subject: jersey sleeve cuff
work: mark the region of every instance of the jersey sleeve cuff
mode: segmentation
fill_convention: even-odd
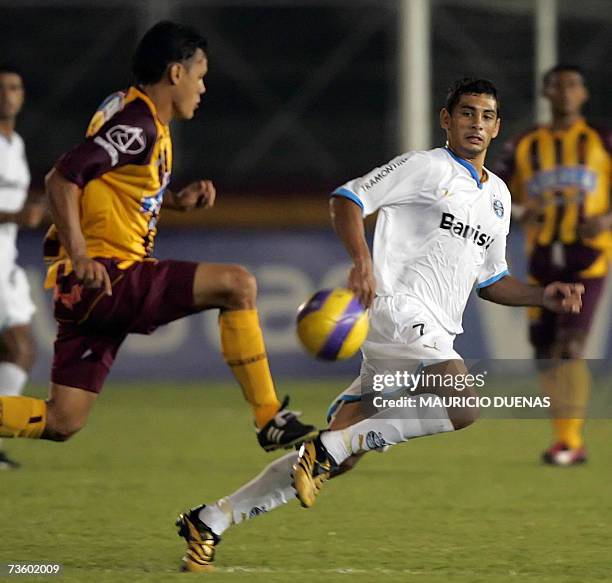
[[[500,273],[488,279],[481,283],[477,284],[477,289],[481,289],[485,287],[489,286],[498,281],[509,274],[509,271],[506,269]]]
[[[80,188],[83,189],[86,183],[81,175],[77,172],[73,171],[71,167],[65,162],[66,155],[63,155],[54,166],[55,170],[61,174],[65,179],[74,184]]]
[[[345,187],[340,187],[332,192],[331,197],[343,197],[348,199],[352,201],[356,204],[361,208],[362,212],[364,211],[364,205],[360,198],[354,193]]]

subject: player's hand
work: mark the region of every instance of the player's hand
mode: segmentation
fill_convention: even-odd
[[[85,256],[81,256],[72,260],[73,269],[78,279],[83,282],[84,286],[88,288],[104,288],[106,295],[111,296],[112,290],[111,281],[105,266],[101,263],[95,260]]]
[[[19,213],[18,216],[17,222],[20,226],[28,228],[34,228],[38,226],[42,220],[45,212],[45,205],[40,202],[28,202]]]
[[[369,308],[374,298],[376,289],[376,282],[373,273],[371,260],[354,264],[350,271],[348,279],[348,287],[357,297],[364,308]]]
[[[179,208],[183,210],[188,211],[198,208],[211,208],[214,204],[216,196],[216,190],[211,180],[202,180],[192,183],[176,194],[176,203]]]
[[[572,283],[554,282],[544,287],[543,304],[544,307],[556,313],[571,313],[576,314],[580,312],[582,307],[582,295],[584,292],[584,285],[580,283]]]
[[[577,229],[579,237],[583,239],[587,239],[595,237],[603,231],[610,229],[612,226],[612,221],[608,215],[600,215],[587,218],[580,224],[579,224]]]

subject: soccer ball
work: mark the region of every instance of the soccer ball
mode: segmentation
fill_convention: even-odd
[[[335,288],[318,291],[298,308],[297,319],[297,334],[302,344],[307,351],[318,358],[331,361],[349,358],[357,352],[366,338],[368,330],[368,321],[366,312],[355,295],[347,289],[341,288]]]

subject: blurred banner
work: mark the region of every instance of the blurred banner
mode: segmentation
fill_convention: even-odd
[[[256,275],[259,287],[258,305],[274,375],[280,377],[313,378],[340,376],[349,381],[359,370],[359,356],[344,362],[330,363],[317,361],[302,352],[295,335],[295,315],[298,305],[319,289],[344,285],[348,271],[347,256],[333,233],[327,230],[275,231],[210,231],[165,229],[158,235],[156,257],[213,262],[238,263],[245,265]],[[145,379],[166,380],[231,379],[219,351],[217,312],[213,311],[184,319],[159,329],[151,336],[131,336],[123,346],[110,376],[111,380]],[[531,355],[528,340],[525,310],[499,306],[480,300],[473,294],[464,316],[464,334],[458,337],[455,346],[464,359],[529,359]],[[38,358],[33,376],[35,382],[47,382],[56,327],[51,312],[51,293],[42,290],[44,267],[41,256],[41,232],[23,232],[20,237],[20,264],[27,269],[34,300],[38,308],[33,324],[38,346]],[[587,354],[589,358],[612,358],[612,333],[610,329],[612,305],[612,286],[608,286],[608,291],[597,315]],[[511,237],[508,251],[511,273],[524,277],[523,245],[519,237]]]

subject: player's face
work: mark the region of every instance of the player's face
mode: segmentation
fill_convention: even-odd
[[[441,113],[441,127],[447,131],[447,137],[450,148],[459,155],[467,159],[473,158],[485,153],[492,139],[498,136],[500,121],[497,112],[497,102],[493,96],[485,94],[463,94],[453,109],[451,114],[444,108]]]
[[[180,65],[180,70],[175,87],[173,103],[174,113],[173,117],[186,120],[192,119],[201,100],[201,96],[206,90],[204,83],[204,78],[208,71],[208,62],[206,56],[202,50],[198,48],[192,57]]]
[[[0,120],[13,119],[18,115],[22,107],[24,100],[24,89],[22,80],[19,74],[6,72],[0,74]]]
[[[580,74],[574,71],[560,71],[552,75],[544,89],[543,94],[550,101],[553,112],[558,115],[575,115],[580,113],[584,104],[588,99],[588,91]]]

